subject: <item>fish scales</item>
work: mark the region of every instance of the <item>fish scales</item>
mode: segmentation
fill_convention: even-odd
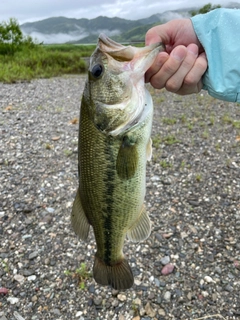
[[[151,97],[144,87],[144,73],[154,60],[161,47],[159,44],[149,48],[140,50],[132,47],[124,47],[101,34],[97,47],[90,60],[89,72],[83,95],[80,112],[79,133],[79,186],[73,206],[71,219],[74,231],[82,239],[86,241],[90,224],[93,228],[97,247],[93,269],[93,276],[98,283],[104,285],[110,285],[116,289],[126,289],[131,287],[134,281],[131,269],[123,253],[124,241],[127,235],[130,240],[138,242],[147,238],[150,233],[150,222],[144,206],[146,166],[146,162],[151,153],[151,139],[150,139],[153,109]],[[129,77],[134,71],[129,70],[131,64],[137,64],[139,59],[146,60],[141,63],[145,66],[134,72],[140,77],[135,86],[129,87],[134,82],[129,81]],[[141,50],[140,57],[137,56]],[[138,89],[139,81],[141,84]]]

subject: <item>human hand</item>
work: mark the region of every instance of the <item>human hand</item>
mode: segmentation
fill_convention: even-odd
[[[207,68],[207,62],[206,55],[195,33],[190,19],[171,20],[168,23],[151,28],[146,35],[146,45],[158,42],[163,42],[166,47],[166,52],[160,52],[155,61],[148,71],[146,72],[145,79],[146,82],[150,82],[154,88],[160,89],[164,87],[169,91],[182,95],[200,92],[202,88],[202,77]]]

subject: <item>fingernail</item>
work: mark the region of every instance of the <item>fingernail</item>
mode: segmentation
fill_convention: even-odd
[[[198,55],[198,50],[197,46],[194,45],[194,46],[189,45],[187,48],[187,51],[191,53],[196,56]]]
[[[186,54],[186,50],[185,50],[182,48],[176,48],[172,51],[172,55],[176,60],[181,61],[185,58]]]

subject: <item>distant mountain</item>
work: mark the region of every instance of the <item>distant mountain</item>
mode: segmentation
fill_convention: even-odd
[[[145,35],[148,29],[152,27],[153,25],[163,23],[173,19],[190,17],[192,11],[200,9],[195,7],[172,11],[167,11],[163,13],[157,13],[147,18],[136,20],[129,20],[116,17],[112,18],[101,16],[94,19],[86,19],[84,18],[80,19],[61,17],[54,17],[34,22],[23,23],[20,27],[24,34],[29,35],[35,39],[46,44],[53,43],[72,43],[76,44],[81,43],[96,43],[99,34],[103,32],[104,33],[117,41],[121,42],[144,41]],[[232,2],[226,7],[236,8],[240,8],[239,3]]]
[[[102,32],[113,38],[117,39],[120,41],[129,41],[144,40],[145,33],[151,26],[157,23],[162,23],[169,20],[189,15],[188,11],[182,12],[182,9],[181,12],[175,11],[171,11],[160,14],[156,14],[144,19],[134,20],[129,20],[116,17],[112,18],[101,16],[94,19],[86,19],[84,18],[80,19],[61,17],[54,17],[34,22],[23,23],[20,27],[24,34],[29,35],[41,42],[48,43],[96,43],[98,35]]]

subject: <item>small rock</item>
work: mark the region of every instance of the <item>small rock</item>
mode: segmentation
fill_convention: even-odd
[[[123,302],[124,301],[126,301],[126,296],[122,294],[118,294],[117,297],[119,300]]]
[[[218,266],[216,266],[215,271],[216,273],[221,274],[222,273],[222,269]]]
[[[161,258],[160,263],[161,261],[161,264],[165,266],[165,265],[169,264],[170,260],[170,257],[168,256],[163,256],[165,257]]]
[[[210,283],[215,283],[215,281],[209,276],[205,276],[204,278],[205,282]]]
[[[187,295],[188,300],[190,300],[191,302],[192,298],[192,293],[190,291]]]
[[[56,315],[60,316],[61,314],[60,310],[58,309],[53,309],[53,311],[52,312]]]
[[[77,318],[82,316],[83,312],[82,311],[78,311],[75,316]]]
[[[9,301],[10,304],[15,304],[19,302],[19,299],[15,297],[9,297],[8,296],[7,301]]]
[[[156,175],[155,175],[150,178],[152,182],[153,181],[160,181],[160,177]]]
[[[115,309],[119,304],[119,301],[116,299],[114,299],[112,303],[112,305]]]
[[[139,312],[140,316],[144,316],[145,314],[146,313],[144,308],[142,306],[139,310]]]
[[[53,136],[52,139],[52,141],[56,141],[60,139],[60,136]]]
[[[159,309],[158,310],[158,314],[163,317],[167,316],[166,315],[165,310],[161,308]]]
[[[240,269],[240,261],[236,260],[235,259],[233,263],[235,268]],[[240,249],[240,248],[239,247],[239,249]]]
[[[90,308],[93,304],[93,300],[94,299],[90,298],[88,300],[88,306],[90,306]]]
[[[163,297],[166,302],[169,303],[171,299],[171,292],[167,291],[165,292]]]
[[[171,185],[172,184],[172,180],[170,178],[166,178],[161,181],[163,185]]]
[[[188,200],[188,202],[191,206],[196,207],[198,207],[200,205],[199,201],[195,200]]]
[[[202,291],[201,293],[204,298],[208,297],[209,295],[210,294],[206,291]]]
[[[17,282],[22,283],[23,283],[25,279],[24,276],[20,275],[21,274],[18,274],[14,275],[14,278]]]
[[[163,275],[168,275],[172,273],[174,269],[174,265],[173,265],[169,263],[170,264],[167,264],[162,268],[161,273]]]
[[[153,318],[154,316],[155,318],[156,312],[152,307],[150,303],[148,302],[145,307],[145,311],[147,315]]]
[[[95,297],[93,300],[94,304],[97,306],[101,305],[102,301],[102,297]]]
[[[94,293],[95,291],[95,286],[96,285],[92,284],[88,287],[88,291],[91,293]]]
[[[54,213],[55,211],[55,209],[50,207],[47,207],[45,210],[49,213]]]
[[[132,318],[132,320],[140,320],[141,319],[140,316],[135,316],[137,317]]]
[[[159,286],[161,287],[165,287],[166,286],[166,282],[162,281],[159,281]]]
[[[15,312],[13,313],[15,318],[18,320],[25,320],[17,311],[13,311]]]
[[[32,302],[36,302],[38,299],[36,295],[34,295],[31,299]]]
[[[34,271],[31,269],[24,269],[22,272],[23,275],[28,277],[29,276],[33,275]]]
[[[30,281],[35,281],[37,277],[35,276],[37,275],[32,275],[27,278],[29,282]]]
[[[37,251],[33,251],[35,252],[30,253],[28,259],[31,260],[32,260],[38,256],[38,252]]]
[[[149,279],[150,282],[153,282],[154,280],[154,276],[151,276]]]
[[[212,294],[212,299],[214,302],[217,301],[217,294],[215,293]]]
[[[112,290],[112,295],[115,297],[118,295],[119,291],[115,289]]]
[[[160,286],[160,282],[156,277],[154,280],[156,286],[159,287]]]
[[[141,285],[141,281],[137,279],[134,279],[134,282],[136,286],[140,286]]]
[[[227,284],[224,289],[225,291],[232,292],[234,290],[232,286],[229,284]]]
[[[138,298],[137,298],[133,300],[133,302],[135,305],[139,305],[140,307],[141,303],[141,300]]]
[[[4,295],[8,294],[8,289],[4,287],[0,287],[0,294],[4,294]]]

